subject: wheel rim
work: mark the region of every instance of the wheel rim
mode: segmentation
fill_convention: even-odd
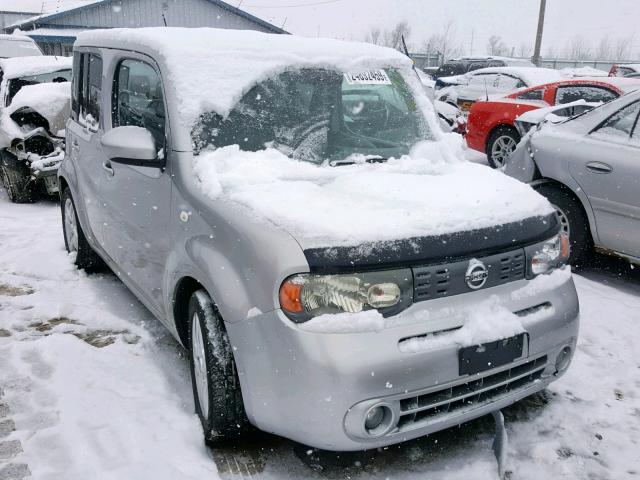
[[[556,205],[552,205],[556,212],[556,215],[561,226],[562,232],[566,233],[570,239],[570,225],[568,217],[562,209]]]
[[[66,198],[64,208],[64,230],[67,246],[69,252],[78,252],[78,231],[74,206],[72,201],[70,198]]]
[[[508,158],[512,154],[515,149],[517,145],[516,141],[510,136],[505,135],[497,138],[495,142],[493,143],[491,151],[491,156],[496,166],[503,166]]]
[[[192,353],[194,369],[194,379],[199,403],[202,416],[207,419],[209,411],[209,398],[208,379],[206,363],[206,355],[204,342],[198,314],[194,313],[192,320]]]

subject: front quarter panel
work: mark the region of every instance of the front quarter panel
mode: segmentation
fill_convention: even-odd
[[[278,308],[278,293],[281,282],[291,274],[308,272],[309,268],[301,247],[289,234],[269,224],[253,218],[228,201],[222,198],[212,199],[203,194],[192,168],[193,157],[191,153],[176,153],[173,197],[171,211],[171,224],[176,236],[175,247],[167,262],[166,290],[167,311],[172,318],[172,300],[177,285],[181,278],[192,277],[205,287],[216,303],[226,323],[245,320],[254,314],[268,312]]]

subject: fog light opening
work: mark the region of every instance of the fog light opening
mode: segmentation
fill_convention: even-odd
[[[571,360],[572,354],[572,347],[568,346],[563,347],[556,359],[556,363],[555,365],[556,369],[556,373],[559,373],[567,369]]]
[[[393,415],[391,409],[385,405],[377,405],[370,408],[367,412],[364,419],[364,428],[367,434],[371,436],[380,436],[387,433],[392,423]]]

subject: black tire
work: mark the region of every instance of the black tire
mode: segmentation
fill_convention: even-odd
[[[570,190],[565,187],[551,184],[543,184],[535,188],[537,192],[546,197],[556,210],[563,230],[569,234],[570,248],[569,264],[576,266],[581,266],[587,261],[593,249],[593,242],[587,217],[580,202]]]
[[[36,194],[35,183],[31,178],[31,172],[25,163],[18,160],[16,157],[5,151],[0,151],[0,177],[10,200],[14,203],[33,203],[36,199]]]
[[[65,243],[65,247],[68,253],[76,252],[76,256],[74,262],[78,269],[82,269],[91,270],[102,266],[103,263],[101,259],[88,243],[78,219],[74,201],[69,188],[65,188],[61,197],[61,208],[63,232]],[[73,241],[68,231],[67,212],[73,215],[73,221],[75,222],[77,239]],[[70,210],[66,208],[68,202],[70,202]]]
[[[508,156],[506,152],[500,155],[494,150],[494,146],[500,142],[505,142],[505,149],[507,144],[512,145],[514,150],[521,138],[517,131],[513,127],[505,126],[500,126],[492,131],[487,142],[486,152],[489,165],[493,168],[499,168],[503,166],[508,158]],[[513,151],[513,150],[506,149],[510,155]]]
[[[239,438],[249,430],[249,423],[244,408],[241,390],[232,349],[221,317],[215,305],[206,291],[201,289],[195,292],[190,298],[188,310],[188,346],[190,353],[190,363],[195,409],[203,427],[205,442],[209,445],[215,445],[225,441]],[[200,379],[206,373],[206,386],[202,391],[208,391],[208,407],[201,406],[197,382],[197,369],[201,370]],[[194,345],[194,316],[196,316],[204,350],[204,355],[199,355],[195,352],[198,340]]]

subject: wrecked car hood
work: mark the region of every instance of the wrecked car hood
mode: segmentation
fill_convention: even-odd
[[[30,85],[22,87],[16,94],[13,99],[11,104],[7,109],[7,113],[15,119],[16,117],[15,113],[24,108],[28,108],[40,114],[48,123],[50,133],[57,136],[60,131],[64,130],[66,122],[70,114],[71,82],[61,82],[59,83],[43,83],[35,85]]]
[[[514,224],[516,237],[522,222],[535,218],[535,223],[544,224],[539,219],[553,214],[553,210],[547,201],[530,187],[487,167],[462,160],[461,143],[458,136],[450,134],[437,142],[425,142],[414,147],[411,154],[382,163],[371,164],[355,158],[355,164],[337,167],[321,166],[291,159],[274,149],[243,153],[237,146],[226,147],[194,157],[194,174],[204,194],[217,201],[224,201],[247,217],[259,222],[268,222],[290,233],[304,249],[357,248],[365,255],[372,244],[385,245],[385,249],[393,249],[394,242],[407,239],[436,238],[464,231],[476,231]],[[419,241],[409,240],[419,249]]]

